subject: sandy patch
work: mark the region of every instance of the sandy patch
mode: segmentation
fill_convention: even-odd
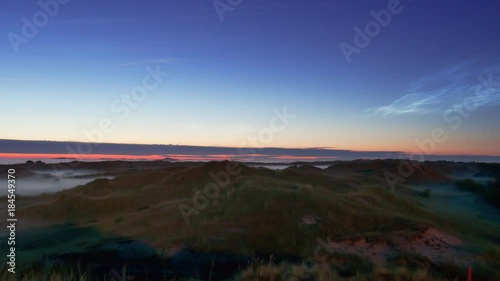
[[[424,257],[433,263],[453,262],[458,265],[467,266],[474,262],[474,256],[466,251],[463,246],[463,242],[458,238],[452,235],[445,233],[434,227],[424,227],[417,235],[410,238],[403,234],[394,232],[385,234],[376,242],[367,242],[365,238],[355,239],[348,239],[340,241],[330,242],[329,245],[334,251],[361,256],[369,260],[376,265],[385,266],[390,258],[394,257],[401,253],[415,253]]]

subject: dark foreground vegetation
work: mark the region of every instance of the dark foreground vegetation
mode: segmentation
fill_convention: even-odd
[[[186,163],[152,162],[120,162],[94,163],[116,178],[95,180],[87,184],[55,193],[19,198],[16,276],[6,271],[7,267],[1,269],[0,280],[270,280],[456,280],[464,280],[470,266],[476,280],[497,280],[500,275],[500,221],[485,219],[472,226],[458,217],[447,217],[421,205],[419,200],[434,200],[433,183],[453,185],[453,172],[467,170],[476,173],[485,172],[475,163],[430,162],[420,163],[417,170],[393,191],[388,186],[383,175],[388,171],[397,174],[399,161],[395,160],[337,162],[324,170],[308,165],[299,165],[276,171],[232,162]],[[456,185],[469,191],[485,193],[494,187],[480,189],[475,182],[463,181]],[[28,176],[34,171],[19,165],[19,174]],[[405,185],[423,186],[425,192],[416,192]],[[49,164],[38,163],[37,169],[50,168]],[[7,256],[2,248],[1,257]]]
[[[485,185],[475,181],[471,179],[467,179],[456,181],[455,184],[459,189],[469,192],[473,192],[480,196],[481,199],[488,203],[500,208],[500,177],[493,181],[492,181]]]

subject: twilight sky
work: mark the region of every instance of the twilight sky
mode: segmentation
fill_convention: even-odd
[[[0,42],[0,96],[2,103],[0,139],[115,142],[120,143],[238,146],[256,136],[258,146],[296,148],[321,147],[351,150],[418,152],[420,143],[438,129],[446,140],[436,144],[432,154],[500,155],[500,37],[499,0],[424,1],[322,0],[219,0],[155,0],[40,0],[48,5],[47,12],[35,1],[1,1],[0,24],[3,36]],[[294,116],[268,138],[262,141],[272,122],[284,108]],[[373,23],[375,13],[385,26]]]

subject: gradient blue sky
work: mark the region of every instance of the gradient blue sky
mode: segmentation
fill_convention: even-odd
[[[3,102],[0,139],[87,141],[82,131],[95,129],[103,118],[113,120],[114,132],[104,135],[103,142],[236,146],[269,125],[274,109],[286,108],[297,117],[265,147],[326,147],[355,150],[378,150],[415,152],[418,148],[414,141],[430,137],[433,129],[441,127],[448,137],[445,143],[438,144],[435,153],[452,154],[500,155],[500,82],[500,53],[500,3],[494,0],[422,1],[401,1],[402,12],[392,16],[391,22],[359,53],[351,56],[351,64],[347,62],[339,46],[342,41],[354,45],[355,26],[362,28],[373,19],[369,11],[386,9],[388,1],[350,1],[245,0],[221,21],[211,1],[71,0],[60,11],[15,53],[8,37],[9,32],[22,35],[23,16],[30,20],[41,9],[36,1],[3,1],[0,5],[0,24],[3,36],[0,42],[0,97]],[[141,83],[148,67],[157,67],[171,74],[124,118],[109,108],[112,103]],[[443,118],[444,112],[472,96],[478,107],[457,124],[455,112]],[[486,87],[476,78],[481,75],[494,81]]]

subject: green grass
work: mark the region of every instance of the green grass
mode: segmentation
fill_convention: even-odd
[[[423,191],[418,194],[422,197],[429,198],[431,197],[431,191],[433,190],[429,189],[427,189]]]
[[[455,186],[461,190],[474,193],[479,195],[484,201],[497,207],[500,208],[500,176],[496,176],[498,177],[493,181],[489,182],[486,186],[471,179],[467,179],[461,180],[455,182]]]
[[[115,224],[116,223],[120,223],[124,221],[124,220],[123,216],[121,216],[114,219]]]
[[[277,171],[245,168],[241,174],[231,179],[231,183],[196,216],[191,217],[191,224],[186,224],[177,207],[181,202],[193,207],[193,189],[203,190],[204,185],[211,181],[208,171],[217,171],[217,163],[210,163],[210,170],[205,167],[184,168],[180,167],[143,171],[120,176],[112,180],[95,181],[83,186],[43,197],[44,202],[23,207],[19,212],[23,217],[46,221],[71,221],[77,224],[91,223],[96,229],[88,228],[78,233],[62,228],[56,232],[34,233],[35,240],[25,250],[35,260],[44,256],[69,251],[77,253],[90,245],[97,245],[105,241],[104,232],[143,240],[166,249],[172,245],[185,245],[199,252],[229,252],[246,256],[272,255],[303,259],[312,255],[316,246],[316,237],[322,237],[337,240],[363,236],[368,241],[384,242],[384,236],[393,232],[404,233],[409,237],[417,234],[421,225],[433,225],[453,234],[460,234],[473,242],[474,251],[489,258],[476,266],[483,276],[497,273],[500,266],[496,266],[497,248],[491,246],[491,241],[497,238],[496,228],[471,227],[468,223],[435,213],[431,210],[419,207],[413,199],[420,198],[422,202],[432,202],[437,196],[428,189],[413,197],[391,192],[378,178],[370,177],[371,173],[331,175],[318,172],[304,173],[299,170]],[[359,257],[335,253],[330,266],[321,269],[311,280],[337,280],[343,273],[365,280],[372,280],[376,277],[385,280],[442,280],[429,263],[418,256],[404,255],[392,261],[388,268],[376,268]],[[259,264],[245,269],[233,280],[288,280],[277,278],[286,270],[300,268],[298,264]],[[316,218],[316,223],[305,225],[302,219],[307,216]],[[462,268],[449,271],[461,272]]]
[[[77,253],[82,252],[85,248],[102,244],[109,237],[103,234],[99,231],[90,227],[78,227],[72,224],[62,224],[44,228],[34,228],[23,231],[18,230],[16,234],[16,253],[19,266],[30,266],[44,260],[45,257],[59,255],[65,253]],[[3,260],[5,250],[3,248],[0,260]]]
[[[267,263],[256,263],[248,266],[228,281],[293,281],[298,280],[337,281],[352,280],[361,281],[384,280],[428,281],[436,281],[453,280],[443,278],[438,274],[429,272],[426,268],[409,269],[404,267],[387,268],[385,267],[376,267],[368,272],[355,274],[353,277],[342,277],[334,267],[328,264],[319,264],[313,267],[303,265],[283,263],[279,264]],[[20,278],[12,274],[5,271],[5,268],[0,268],[0,279],[4,281],[83,281],[96,280],[95,278],[91,278],[88,273],[82,271],[69,269],[54,269],[44,272],[30,271],[26,271],[19,274]],[[183,279],[175,278],[165,278],[159,281],[202,281],[195,278]],[[126,279],[118,280],[114,277],[109,276],[96,279],[100,281],[121,281]],[[121,275],[126,277],[126,267]]]
[[[488,184],[488,188],[483,192],[483,199],[487,202],[495,206],[500,209],[500,176],[497,176],[496,179]]]
[[[461,190],[470,192],[479,193],[483,192],[485,189],[485,188],[482,184],[475,181],[471,179],[464,179],[462,180],[456,181],[455,184],[456,187]]]

